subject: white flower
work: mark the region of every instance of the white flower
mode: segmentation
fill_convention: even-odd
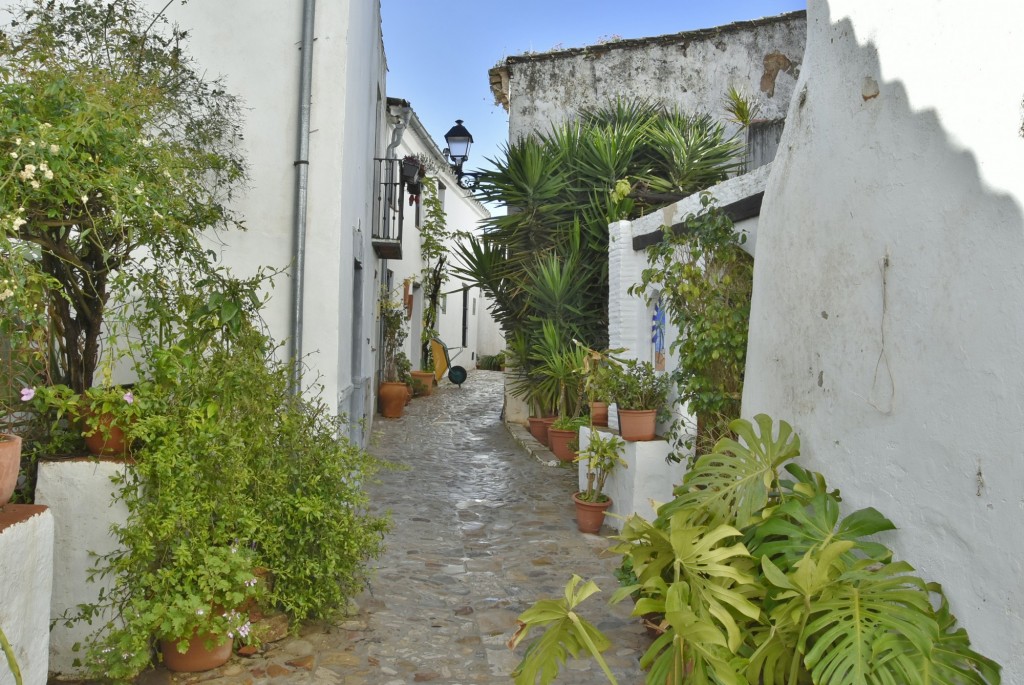
[[[47,180],[52,180],[54,177],[52,170],[47,169],[44,173],[44,178]]]
[[[40,188],[40,184],[38,181],[34,180],[30,182],[31,187],[34,189],[38,189]]]
[[[142,184],[141,183],[136,185],[134,189],[134,193],[137,195],[141,195],[143,193],[144,189]]]
[[[20,145],[22,144],[22,140],[20,137],[16,137],[18,138],[15,138],[15,143],[16,145]]]
[[[21,226],[27,223],[25,219],[21,217],[16,217],[12,222],[12,226],[14,230],[18,230]]]
[[[37,168],[34,164],[26,164],[22,171],[19,172],[19,177],[23,180],[28,180],[34,177],[35,172]]]
[[[1,292],[0,293],[0,301],[2,301],[12,296],[13,296],[14,292],[9,288],[8,288]]]
[[[35,147],[36,144],[35,141],[29,141],[29,146],[31,147]]]
[[[51,144],[49,147],[49,151],[53,154],[57,154],[59,151],[59,146],[55,144]]]
[[[201,616],[203,616],[205,613],[203,609],[201,608],[200,608],[196,610],[196,615]]]
[[[53,125],[47,122],[45,122],[41,124],[41,128],[45,128],[44,129],[53,127],[51,126]]]
[[[88,202],[88,196],[86,195],[82,195],[80,199],[83,204],[84,204]]]
[[[18,154],[15,152],[13,151],[9,153],[10,157],[16,159],[18,158]]]

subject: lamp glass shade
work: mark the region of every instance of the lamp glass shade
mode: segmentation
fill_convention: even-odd
[[[462,125],[462,120],[457,120],[455,125],[444,136],[452,162],[458,165],[464,162],[468,159],[470,146],[473,141],[473,138],[469,131]]]

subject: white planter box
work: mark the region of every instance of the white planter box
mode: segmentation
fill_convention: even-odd
[[[0,624],[13,649],[25,685],[43,685],[47,682],[50,603],[53,575],[54,517],[44,506],[10,504],[0,508]],[[0,685],[14,685],[15,681],[2,652],[0,652]]]
[[[74,659],[82,656],[71,649],[76,642],[83,642],[109,618],[102,614],[91,626],[83,622],[67,628],[59,618],[66,613],[73,614],[79,604],[96,602],[101,588],[109,588],[112,580],[100,577],[94,582],[87,581],[88,569],[96,566],[95,554],[107,554],[115,549],[115,540],[109,530],[114,523],[123,524],[127,519],[127,510],[123,503],[113,503],[115,487],[110,478],[121,473],[126,467],[123,461],[84,459],[39,462],[35,502],[47,505],[53,514],[55,529],[53,594],[48,615],[56,621],[50,636],[50,671],[61,676],[78,676],[84,671],[73,666]]]
[[[635,513],[649,520],[655,517],[654,501],[660,504],[672,500],[672,489],[681,482],[685,471],[685,464],[665,461],[669,451],[669,442],[662,440],[639,442],[626,442],[623,455],[626,467],[619,466],[609,475],[604,491],[614,501],[607,513],[616,515],[606,517],[606,524],[617,530],[621,529],[622,521],[615,516],[624,518]],[[589,443],[591,428],[580,428],[580,445],[583,450]],[[578,472],[579,488],[584,488],[586,484],[586,466],[581,462]],[[594,428],[602,434],[618,434],[613,430],[606,428]]]

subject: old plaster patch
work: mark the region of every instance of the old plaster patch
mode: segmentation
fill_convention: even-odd
[[[760,90],[768,95],[768,97],[773,97],[778,73],[783,71],[791,75],[796,76],[796,65],[786,56],[779,52],[773,52],[766,55],[763,60],[764,70],[760,84]]]
[[[862,85],[862,97],[865,102],[878,96],[880,91],[878,83],[871,77],[869,76],[864,78]]]

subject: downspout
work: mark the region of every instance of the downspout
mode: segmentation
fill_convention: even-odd
[[[296,185],[294,215],[294,255],[295,261],[293,298],[292,355],[294,362],[292,385],[293,395],[301,391],[301,369],[303,321],[305,252],[308,199],[310,134],[311,128],[311,103],[314,31],[316,0],[304,0],[302,22],[298,135],[297,146],[297,158],[294,164],[296,171]]]

